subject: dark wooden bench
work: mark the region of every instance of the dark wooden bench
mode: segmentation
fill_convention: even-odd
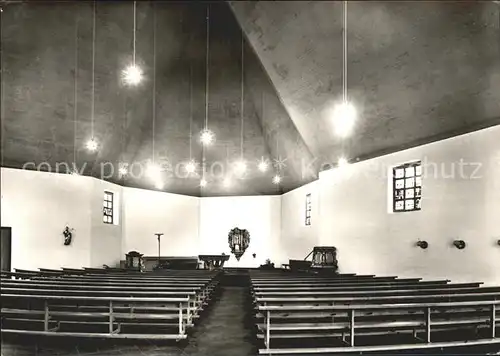
[[[495,321],[500,317],[498,305],[500,298],[500,287],[481,287],[481,283],[451,283],[447,280],[423,281],[419,278],[409,278],[362,276],[355,276],[340,278],[329,276],[296,275],[292,272],[287,276],[280,272],[263,275],[251,273],[251,291],[254,301],[258,338],[264,340],[265,348],[258,351],[262,354],[316,354],[386,352],[463,346],[466,342],[458,340],[451,342],[431,342],[430,329],[432,313],[432,331],[442,339],[445,334],[467,329],[479,333],[490,332],[485,340],[474,336],[471,345],[498,343],[495,328],[499,328]],[[405,335],[417,343],[406,345],[392,339],[392,344],[376,346],[363,346],[374,342],[373,337],[385,337]],[[289,347],[307,339],[311,347]],[[270,347],[271,339],[288,347]],[[361,337],[361,345],[354,344],[354,335]],[[338,347],[322,347],[334,344]]]
[[[331,292],[282,292],[278,295],[274,294],[270,295],[256,293],[254,297],[257,305],[277,305],[281,306],[299,301],[301,305],[325,305],[325,301],[327,305],[351,304],[404,303],[408,300],[430,302],[438,300],[455,301],[469,300],[500,299],[500,287],[465,287],[450,288],[454,285],[450,285],[446,288],[422,289],[397,289],[381,291],[376,289],[360,291],[351,291],[347,290]],[[313,310],[309,312],[289,312],[277,313],[274,317],[276,323],[288,323],[308,321],[320,324],[344,317],[324,310]],[[391,314],[386,311],[379,311],[375,313],[371,312],[363,317],[368,321],[380,318],[397,320],[405,317],[409,313],[413,313],[416,311],[400,311]],[[460,309],[453,312],[454,316],[443,313],[439,314],[444,317],[458,316],[469,317],[485,311],[480,309]],[[262,314],[256,313],[257,322],[263,318]],[[303,299],[304,294],[312,297]]]
[[[500,301],[488,301],[423,303],[359,305],[333,305],[325,306],[303,305],[267,306],[262,305],[257,308],[266,316],[262,327],[265,348],[259,350],[259,354],[308,354],[321,353],[325,354],[344,353],[359,353],[364,352],[417,350],[450,347],[458,347],[466,345],[500,344],[500,338],[496,337],[497,333]],[[271,339],[283,338],[283,334],[274,335],[270,332],[284,332],[289,331],[302,332],[302,334],[295,333],[290,337],[299,338],[305,338],[314,329],[328,332],[329,337],[341,336],[343,341],[347,343],[348,347],[304,348],[291,348],[271,349]],[[271,323],[274,313],[311,311],[312,310],[327,310],[337,313],[342,312],[348,315],[348,321],[339,323],[332,322],[327,325],[309,324],[305,323],[301,324],[275,325]],[[403,330],[410,331],[415,337],[417,343],[413,344],[373,346],[355,346],[355,335],[382,334],[390,333],[395,330]],[[489,337],[485,339],[431,343],[431,331],[453,328],[472,326],[476,328],[487,328],[489,332]],[[393,309],[404,310],[420,310],[424,316],[421,320],[410,313],[405,321],[387,321],[357,322],[357,314],[382,310],[388,311]],[[486,317],[472,317],[465,319],[433,320],[433,313],[437,310],[463,308],[467,307],[480,308],[486,307],[490,314]],[[349,335],[348,341],[344,338]],[[418,336],[423,333],[423,337]]]
[[[189,302],[189,298],[147,298],[125,297],[100,297],[78,296],[43,295],[9,294],[2,292],[2,334],[22,334],[56,336],[93,337],[104,338],[151,339],[171,339],[180,340],[186,338],[186,327],[189,322],[184,313],[184,305]],[[164,327],[161,334],[121,333],[121,327],[127,325],[126,319],[131,319],[135,321],[132,325],[137,325],[137,321],[149,321],[153,319],[163,321],[160,325]],[[151,304],[168,305],[175,307],[177,313],[148,314],[136,313],[118,313],[115,308],[125,305],[131,305],[138,306]],[[17,316],[25,315],[29,318],[18,317],[14,318],[5,318],[3,305],[11,300],[32,303],[38,301],[42,302],[43,308],[20,309],[15,312]],[[54,311],[59,304],[78,303],[103,305],[108,309],[104,312],[91,312],[74,310],[68,311]],[[82,327],[92,325],[107,328],[107,332],[76,331],[66,332],[60,330],[62,325],[68,327],[69,325]],[[17,324],[22,323],[23,328],[9,328],[8,325]],[[164,322],[173,319],[178,321],[174,324]],[[40,319],[33,318],[36,314]],[[43,329],[37,326],[43,324]],[[92,317],[97,320],[89,321]],[[70,320],[63,320],[67,316]],[[30,330],[29,327],[35,328]]]
[[[375,287],[379,290],[384,290],[399,289],[403,288],[408,289],[423,289],[444,288],[442,289],[459,287],[468,288],[478,288],[483,283],[461,283],[449,284],[445,281],[423,281],[418,283],[377,284],[361,284],[339,285],[329,285],[319,286],[315,285],[298,287],[276,287],[272,286],[260,287],[252,287],[252,291],[254,294],[258,292],[300,292],[300,291],[312,293],[320,291],[340,291],[349,290],[356,291],[371,290]]]
[[[91,337],[180,339],[184,338],[186,328],[192,326],[203,306],[208,304],[218,284],[217,274],[210,273],[163,275],[119,275],[103,278],[99,275],[62,276],[50,269],[37,272],[24,270],[13,275],[21,274],[29,279],[1,279],[2,321],[2,332],[23,334]],[[106,325],[110,326],[108,332],[95,332]],[[158,330],[162,335],[151,334],[151,330]],[[128,332],[119,332],[123,326]],[[144,327],[152,328],[144,333]],[[172,333],[173,328],[178,331]]]

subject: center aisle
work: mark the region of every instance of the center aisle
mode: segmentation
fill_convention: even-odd
[[[205,355],[224,356],[255,356],[259,350],[252,344],[256,334],[246,320],[248,307],[248,290],[244,287],[222,287],[218,299],[213,306],[197,326],[192,335],[188,340],[188,344],[183,351],[182,355],[191,356]]]

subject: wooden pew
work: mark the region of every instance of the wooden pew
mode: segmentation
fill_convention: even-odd
[[[363,278],[359,279],[353,278],[340,279],[328,278],[309,278],[307,279],[303,278],[299,279],[291,278],[284,278],[277,280],[251,280],[252,285],[257,286],[291,286],[313,284],[344,284],[349,283],[353,284],[360,283],[400,283],[417,282],[421,281],[421,278],[408,278],[400,279],[380,277],[381,278]]]
[[[276,291],[255,291],[254,294],[257,299],[262,298],[298,297],[308,296],[333,297],[342,297],[347,296],[351,297],[362,296],[407,295],[421,295],[444,294],[467,293],[478,293],[493,292],[500,293],[500,287],[464,287],[459,285],[457,286],[451,284],[446,286],[446,288],[425,288],[427,289],[411,288],[407,289],[403,287],[386,290],[382,290],[375,286],[370,289],[358,290],[350,290],[346,288],[330,291]]]
[[[63,276],[57,280],[66,281],[77,282],[81,281],[82,282],[88,281],[89,282],[101,283],[124,282],[122,281],[132,282],[140,284],[145,283],[158,283],[167,282],[175,284],[176,283],[180,284],[188,282],[195,283],[207,283],[213,280],[210,278],[182,278],[176,277],[154,278],[136,278],[131,276],[127,278],[97,278],[86,276]],[[36,276],[31,279],[36,280],[52,280],[45,277]]]
[[[435,294],[427,295],[415,295],[411,293],[406,295],[389,295],[372,297],[366,295],[353,297],[349,296],[337,297],[317,297],[313,296],[305,297],[300,297],[288,296],[276,298],[268,297],[257,297],[255,302],[259,305],[272,305],[299,304],[330,305],[333,303],[347,303],[351,304],[360,303],[379,303],[385,301],[392,303],[399,302],[416,301],[427,302],[430,300],[441,300],[445,299],[449,301],[456,300],[464,301],[495,300],[500,300],[500,292],[496,291],[488,291],[480,293],[463,293],[443,294],[439,295]]]
[[[3,315],[3,304],[10,300],[31,302],[40,300],[43,304],[43,309],[23,309],[31,314],[36,313],[42,316],[43,330],[27,330],[12,328],[6,328],[2,325],[2,334],[26,334],[35,335],[89,337],[106,338],[147,339],[171,339],[180,340],[186,338],[186,319],[183,305],[189,302],[189,298],[147,298],[125,297],[99,297],[77,296],[42,295],[11,294],[2,292],[1,296],[2,302],[2,317]],[[146,334],[120,333],[122,323],[126,326],[126,322],[116,322],[128,319],[141,320],[149,320],[153,318],[163,320],[172,318],[172,314],[163,314],[157,315],[134,313],[119,313],[114,310],[115,305],[146,305],[155,304],[175,306],[178,313],[175,317],[177,321],[176,326],[176,332],[157,334]],[[76,319],[74,324],[85,325],[89,317],[106,318],[106,322],[91,322],[90,324],[108,327],[108,332],[60,332],[61,325],[71,324],[71,321],[53,320],[53,317],[64,317],[64,315]],[[69,302],[99,304],[107,306],[107,311],[103,313],[91,313],[75,311],[66,312],[52,311],[52,304],[65,303]],[[2,318],[12,322],[22,322],[23,318],[15,319]],[[167,329],[172,330],[172,324],[162,323]],[[36,319],[23,320],[31,323]]]
[[[118,329],[108,334],[89,332],[57,332],[59,336],[68,335],[89,337],[148,338],[180,339],[185,337],[179,333],[166,332],[166,337],[132,332],[115,335],[119,330],[120,326],[138,328],[148,327],[171,328],[179,324],[172,324],[171,320],[183,319],[178,329],[184,331],[190,327],[208,302],[218,284],[217,274],[207,273],[190,274],[188,279],[185,274],[177,274],[171,277],[163,275],[146,278],[134,275],[125,275],[102,278],[90,276],[70,276],[70,278],[62,278],[53,274],[40,276],[40,273],[30,273],[31,271],[22,271],[23,274],[29,274],[29,280],[17,280],[9,279],[1,281],[2,319],[2,332],[41,335],[54,335],[45,326],[50,322],[52,329],[57,330],[62,325],[65,329],[70,326],[78,328],[83,326],[100,327],[111,323],[101,320],[105,318],[112,318],[118,324]],[[50,300],[50,316],[53,320],[45,321],[45,308]],[[44,330],[29,330],[32,321],[36,326],[44,322]],[[42,309],[36,302],[44,298],[45,304]],[[11,328],[5,326],[3,322],[16,324],[17,327]],[[114,303],[112,317],[109,307]],[[110,305],[101,301],[109,301]],[[41,272],[55,272],[50,270]],[[181,299],[181,304],[176,304]]]
[[[328,282],[337,282],[337,283],[353,281],[387,281],[400,280],[396,276],[376,277],[369,275],[364,276],[357,276],[341,278],[335,277],[312,276],[304,277],[289,277],[285,278],[281,277],[265,278],[255,278],[251,277],[252,283],[259,284],[272,284],[276,283],[283,284],[289,284],[298,283],[319,281]],[[421,280],[421,278],[405,278],[406,281],[413,280],[411,281]]]
[[[254,294],[258,292],[298,292],[303,291],[311,293],[314,293],[318,291],[335,291],[352,290],[354,291],[371,290],[375,287],[379,290],[387,290],[403,288],[408,289],[430,289],[439,287],[443,289],[460,287],[467,288],[477,288],[483,283],[456,283],[452,284],[444,283],[441,281],[425,281],[425,282],[402,284],[404,283],[396,284],[386,284],[372,285],[368,284],[354,285],[334,285],[318,286],[314,285],[307,287],[275,287],[271,286],[267,287],[252,287],[252,293]]]
[[[439,287],[426,289],[402,289],[380,290],[377,288],[362,291],[345,289],[340,291],[316,292],[274,292],[270,293],[264,292],[255,292],[254,297],[257,304],[270,305],[284,305],[292,299],[301,298],[301,303],[308,305],[317,305],[322,304],[326,300],[334,304],[342,303],[347,304],[370,304],[383,302],[386,303],[400,303],[407,299],[416,300],[423,298],[427,302],[439,299],[449,299],[462,300],[474,299],[496,298],[500,296],[500,287],[463,287],[460,285],[455,286],[452,284],[446,286],[446,288]],[[311,313],[302,312],[298,314],[291,312],[285,312],[274,316],[276,322],[281,322],[300,322],[302,318],[312,322],[323,323],[334,317],[339,316],[323,311],[316,311]],[[455,310],[462,315],[469,315],[482,310],[462,310]],[[393,314],[383,313],[384,318],[397,318],[408,313]],[[302,296],[312,296],[304,302]],[[367,318],[373,319],[377,315],[371,314]],[[257,313],[256,318],[260,319],[264,316]],[[271,298],[274,303],[268,303]],[[317,304],[318,299],[322,302]]]
[[[259,311],[265,314],[264,337],[265,348],[259,350],[259,354],[308,354],[321,353],[325,354],[346,353],[361,353],[381,351],[405,351],[450,347],[470,346],[488,344],[500,344],[500,340],[497,336],[498,322],[500,301],[489,301],[418,303],[363,305],[331,305],[327,306],[301,305],[270,306],[262,305],[258,307]],[[312,310],[326,310],[334,312],[345,312],[348,316],[348,322],[339,324],[333,322],[328,326],[321,329],[330,331],[331,336],[342,336],[345,342],[345,335],[349,334],[348,347],[296,348],[271,348],[271,340],[276,337],[270,331],[296,331],[309,332],[318,325],[313,324],[293,325],[272,325],[273,313],[280,312],[299,312]],[[366,335],[374,332],[387,333],[396,329],[408,330],[414,334],[416,340],[425,343],[375,346],[355,346],[355,335]],[[463,327],[464,325],[489,329],[488,339],[431,343],[431,333],[437,329],[441,329],[449,327]],[[356,322],[357,313],[390,309],[410,309],[421,310],[426,317],[417,321],[413,316],[409,316],[406,322]],[[433,311],[445,308],[464,308],[467,307],[487,307],[490,311],[488,317],[450,320],[432,320]],[[292,337],[304,337],[304,334],[296,334]],[[423,334],[423,339],[418,337],[419,332]]]
[[[65,296],[77,297],[81,296],[88,297],[123,297],[146,298],[189,298],[185,306],[187,310],[186,317],[191,324],[193,319],[198,317],[198,313],[201,309],[204,301],[201,297],[199,291],[187,290],[189,291],[150,291],[125,289],[117,290],[95,290],[49,289],[42,289],[34,287],[24,288],[6,287],[2,286],[2,293],[17,295],[37,296],[40,295],[56,295],[60,297],[67,297]],[[6,308],[2,307],[2,315],[11,314],[16,315],[20,313],[19,309],[14,308]],[[132,314],[138,309],[124,308]],[[160,308],[164,317],[167,313],[165,308]],[[62,309],[75,309],[70,305],[69,308]],[[85,307],[76,309],[90,309]],[[155,309],[148,308],[149,312]],[[95,311],[97,308],[89,308]],[[155,317],[150,314],[149,318]],[[23,314],[34,314],[25,312]],[[173,308],[168,308],[169,312]]]
[[[352,287],[356,286],[360,287],[373,286],[386,286],[409,285],[421,284],[423,285],[430,284],[435,285],[439,284],[444,285],[448,284],[448,281],[414,281],[394,280],[396,281],[384,282],[369,281],[351,282],[353,281],[345,282],[323,282],[319,281],[315,283],[314,282],[310,283],[286,284],[253,284],[252,282],[252,287],[254,290],[259,289],[272,288],[276,289],[277,288],[286,290],[290,288],[300,288],[323,287]]]
[[[19,273],[30,274],[32,274],[38,276],[60,276],[63,274],[59,271],[53,271],[49,270],[45,271],[37,271],[27,270],[15,268],[15,271]]]
[[[448,280],[434,281],[423,281],[419,278],[402,279],[387,277],[383,278],[370,276],[343,278],[303,275],[299,277],[293,275],[285,276],[281,271],[282,275],[251,273],[251,291],[254,301],[259,338],[264,339],[266,348],[259,351],[263,354],[353,353],[408,350],[419,349],[421,345],[413,345],[354,346],[354,331],[363,338],[375,335],[396,335],[408,333],[418,340],[417,334],[426,332],[426,325],[422,321],[428,317],[426,308],[415,307],[437,302],[440,306],[430,307],[428,314],[433,313],[433,322],[432,327],[434,332],[447,332],[471,328],[475,330],[489,329],[491,331],[489,340],[473,340],[476,345],[486,344],[495,339],[496,320],[500,317],[500,310],[496,304],[500,298],[500,287],[480,287],[481,283],[469,283],[451,284]],[[281,340],[297,340],[312,339],[316,345],[327,342],[338,336],[345,344],[345,336],[350,333],[352,344],[348,342],[349,347],[273,348],[269,347],[270,339]],[[457,342],[427,345],[423,348],[458,347]],[[355,329],[350,327],[355,315],[357,321]]]

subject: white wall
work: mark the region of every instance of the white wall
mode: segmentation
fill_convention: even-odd
[[[90,224],[91,214],[91,209],[88,198],[92,190],[92,179],[87,177],[74,176],[51,173],[2,168],[1,173],[1,225],[12,227],[12,268],[36,269],[40,267],[51,268],[88,266],[90,262],[91,234]],[[75,229],[71,245],[65,247],[64,242],[63,231],[66,225]]]
[[[122,260],[126,253],[134,249],[147,256],[158,256],[158,243],[154,233],[165,233],[161,240],[161,256],[194,256],[198,254],[199,238],[199,219],[200,213],[199,198],[167,193],[131,188],[123,188],[124,217],[123,215],[124,230],[122,248]]]
[[[25,269],[115,265],[129,250],[137,250],[146,255],[157,256],[157,241],[153,233],[163,232],[161,255],[167,256],[192,256],[200,254],[231,254],[227,239],[228,232],[235,227],[247,229],[251,236],[250,247],[238,263],[232,255],[226,266],[257,267],[269,258],[278,266],[290,258],[301,259],[316,245],[335,245],[339,250],[340,271],[384,275],[415,276],[431,278],[448,278],[458,281],[481,281],[500,284],[500,248],[495,244],[500,237],[500,126],[457,137],[321,173],[319,180],[281,196],[229,197],[198,198],[118,186],[91,178],[4,168],[0,169],[2,198],[1,225],[12,227],[12,267]],[[388,169],[393,166],[421,159],[424,167],[422,211],[392,214],[388,212]],[[104,190],[112,190],[118,200],[118,225],[102,224],[102,202]],[[312,226],[304,226],[305,195],[312,193]],[[66,224],[76,230],[71,246],[64,246],[62,232]],[[450,246],[453,239],[464,239],[469,246],[462,251]],[[417,239],[426,239],[430,245],[429,249],[423,250],[414,246]]]
[[[500,237],[500,126],[407,150],[320,174],[321,217],[320,244],[337,246],[339,250],[339,264],[342,271],[383,275],[392,274],[403,276],[422,276],[430,278],[448,278],[458,281],[476,280],[500,284],[500,248],[494,244]],[[388,186],[387,169],[393,166],[421,159],[424,171],[422,187],[422,211],[388,214]],[[465,250],[459,250],[449,245],[455,239],[464,239],[468,244]],[[429,249],[423,250],[413,246],[418,239],[424,239],[429,242]],[[460,174],[460,162],[468,163]]]
[[[230,260],[224,265],[230,267],[257,267],[269,259],[273,262],[280,261],[282,252],[279,248],[279,238],[281,226],[281,201],[280,196],[252,196],[248,197],[209,197],[200,199],[201,212],[200,227],[200,254],[231,254]],[[235,227],[248,230],[250,234],[250,246],[238,262],[231,253],[228,241],[228,232]],[[254,252],[257,258],[251,257]]]
[[[123,214],[122,210],[123,204],[121,204],[123,190],[121,186],[97,179],[92,179],[92,192],[89,198],[91,206],[91,242],[90,267],[102,267],[103,263],[109,266],[119,266],[120,259],[124,259],[124,255],[122,251],[122,241],[123,227],[122,220]],[[107,224],[103,223],[103,205],[104,191],[109,191],[113,193],[114,205],[114,224]]]
[[[281,219],[283,223],[281,225],[280,244],[279,244],[284,260],[279,263],[288,263],[288,259],[304,259],[314,247],[319,245],[320,208],[319,203],[319,181],[314,181],[281,196],[282,212]],[[311,194],[311,225],[305,226],[305,207],[307,194]]]

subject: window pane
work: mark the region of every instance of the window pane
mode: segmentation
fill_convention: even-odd
[[[414,208],[414,200],[412,199],[410,200],[406,200],[405,203],[405,210],[413,210]]]
[[[410,188],[414,187],[415,183],[415,179],[413,178],[407,178],[405,181],[405,186],[406,188]]]
[[[395,190],[395,200],[399,200],[404,199],[404,190],[402,189],[398,189],[400,190]]]
[[[406,189],[405,199],[406,197],[406,199],[413,198],[414,198],[414,189],[412,188],[408,189]]]
[[[420,162],[417,166],[416,164],[415,171],[415,175],[419,176],[422,175],[422,168]]]
[[[422,180],[421,176],[419,176],[415,178],[415,186],[421,186],[422,182]]]
[[[420,210],[421,208],[421,200],[422,199],[418,198],[416,200],[416,209]]]
[[[404,202],[405,201],[397,201],[395,204],[395,210],[399,211],[403,210],[404,204],[403,206]]]
[[[400,179],[395,181],[395,187],[396,189],[400,189],[404,188],[404,179]]]
[[[415,167],[411,166],[413,167],[407,167],[405,170],[405,176],[408,177],[413,177],[415,174]]]
[[[396,168],[394,171],[394,177],[397,178],[403,178],[404,176],[404,169],[402,168]]]

